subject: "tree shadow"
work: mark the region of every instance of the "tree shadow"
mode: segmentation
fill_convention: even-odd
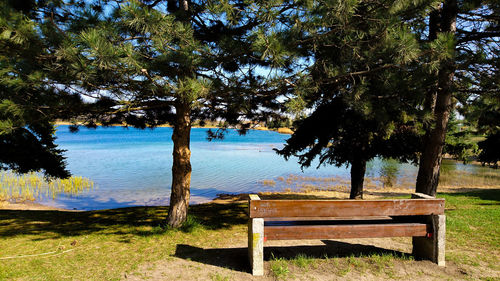
[[[37,235],[36,240],[50,239],[56,237],[85,235],[95,233],[114,235],[133,235],[146,236],[155,235],[169,230],[164,228],[168,210],[168,207],[129,207],[108,210],[88,211],[25,210],[0,210],[0,237],[16,236],[20,234],[31,235]],[[212,230],[227,228],[240,224],[247,224],[247,204],[203,204],[190,206],[190,217],[204,228]],[[189,232],[189,227],[181,228],[181,231]]]
[[[334,257],[367,256],[375,254],[379,255],[388,254],[398,257],[403,257],[409,255],[398,251],[386,249],[370,245],[356,244],[331,240],[321,240],[326,245],[289,246],[276,246],[264,247],[264,260],[269,261],[275,258],[293,259],[301,254],[312,258],[323,259]],[[178,244],[176,248],[175,257],[176,257],[201,263],[244,272],[250,272],[247,248],[218,248],[206,249],[184,244]]]
[[[491,189],[471,188],[467,188],[467,192],[463,192],[463,188],[457,188],[453,189],[449,189],[455,192],[445,192],[439,194],[444,195],[445,195],[449,197],[469,197],[474,198],[474,197],[482,200],[493,201],[500,201],[500,189]],[[490,203],[478,203],[482,205],[484,204],[493,205]]]
[[[147,225],[158,225],[166,215],[166,207],[132,207],[126,208],[97,211],[73,212],[75,211],[54,211],[4,210],[0,210],[0,236],[4,237],[11,236],[15,236],[19,234],[29,234],[40,235],[39,239],[43,239],[44,234],[51,234],[51,236],[72,236],[90,234],[96,232],[100,232],[108,234],[120,234],[130,229],[130,227],[135,227]]]

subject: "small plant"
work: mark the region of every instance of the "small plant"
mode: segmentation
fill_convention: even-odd
[[[214,281],[228,281],[230,280],[228,276],[224,276],[218,273],[214,273],[216,274],[213,274],[211,279]]]
[[[349,264],[348,263],[345,267],[338,271],[338,275],[341,277],[343,277],[347,275],[351,270],[351,268]]]
[[[363,272],[365,272],[367,268],[367,264],[364,262],[362,258],[364,256],[356,256],[352,255],[347,258],[348,267],[351,267],[358,271]]]
[[[159,225],[154,227],[151,230],[151,234],[155,235],[159,235],[164,234],[167,230],[167,228],[165,226]]]
[[[194,216],[190,215],[188,215],[186,220],[180,229],[182,231],[188,233],[193,233],[202,230],[204,227]]]
[[[278,279],[286,279],[290,272],[288,267],[288,263],[286,259],[282,258],[275,258],[273,254],[272,253],[271,267],[270,265],[271,271],[275,276]]]
[[[394,265],[393,263],[394,259],[394,255],[391,253],[387,254],[372,254],[370,258],[375,264],[377,268],[377,272],[379,273],[384,272],[389,274],[391,273],[391,269]]]
[[[300,268],[305,268],[314,262],[314,259],[311,257],[306,256],[308,255],[302,254],[298,254],[293,261],[296,266]]]
[[[403,253],[402,257],[400,258],[403,260],[410,261],[414,261],[414,256],[412,255]]]
[[[353,255],[352,255],[348,257],[347,261],[349,265],[351,265],[355,267],[359,267],[361,262],[360,261],[360,260]]]

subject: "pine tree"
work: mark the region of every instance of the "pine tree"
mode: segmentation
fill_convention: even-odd
[[[417,39],[406,20],[415,13],[425,13],[429,3],[415,6],[410,3],[395,2],[390,5],[384,1],[327,2],[319,1],[307,1],[291,8],[291,14],[286,18],[279,18],[275,30],[261,36],[269,39],[265,40],[281,47],[270,48],[268,43],[263,45],[272,53],[267,57],[278,64],[280,57],[286,66],[287,60],[296,62],[282,76],[293,74],[283,79],[294,85],[292,93],[293,100],[301,100],[313,113],[302,121],[296,123],[297,129],[283,149],[278,152],[287,158],[294,155],[299,157],[299,162],[304,166],[309,166],[314,158],[319,157],[319,163],[338,165],[348,164],[351,168],[351,198],[362,198],[362,193],[366,162],[375,157],[391,157],[405,161],[415,160],[419,142],[419,118],[417,109],[422,100],[418,86],[421,81],[417,61],[421,53]]]
[[[477,143],[480,152],[476,159],[483,164],[487,164],[494,167],[498,167],[498,161],[500,161],[500,155],[499,151],[500,141],[500,96],[498,90],[488,93],[484,93],[475,99],[471,100],[464,106],[461,107],[461,112],[469,123],[476,128],[479,135],[483,136],[487,138]]]
[[[190,160],[190,130],[194,120],[225,120],[228,125],[239,125],[242,130],[246,129],[256,110],[274,107],[273,91],[258,92],[262,78],[255,74],[255,64],[259,61],[252,56],[251,41],[251,32],[257,24],[256,18],[252,16],[252,8],[247,1],[131,1],[103,7],[100,12],[89,12],[89,18],[98,19],[94,25],[68,36],[67,45],[58,52],[62,60],[70,62],[72,75],[79,78],[77,86],[82,94],[98,101],[100,108],[86,115],[87,124],[92,125],[98,122],[103,124],[124,123],[140,128],[151,127],[166,123],[172,124],[174,128],[172,137],[173,143],[172,188],[167,224],[172,227],[178,227],[186,220],[190,194],[191,167]],[[212,132],[211,137],[218,137],[220,132]]]
[[[478,146],[476,142],[474,142],[473,138],[476,132],[473,129],[465,120],[458,120],[456,116],[459,113],[455,112],[452,112],[448,124],[445,147],[444,145],[443,152],[444,154],[448,154],[456,160],[461,161],[465,164],[478,155]]]
[[[486,93],[493,94],[498,92],[498,84],[499,10],[498,1],[462,1],[448,0],[443,2],[437,1],[395,1],[390,4],[373,1],[367,3],[360,1],[350,3],[339,1],[328,3],[320,1],[307,1],[299,3],[287,3],[281,6],[291,9],[288,21],[282,17],[277,17],[278,24],[276,30],[283,26],[290,32],[267,31],[267,46],[278,46],[282,48],[271,48],[269,57],[279,63],[278,58],[284,61],[293,60],[295,55],[303,59],[298,61],[308,67],[306,71],[291,77],[299,77],[296,83],[290,76],[287,80],[296,85],[299,100],[307,91],[300,85],[309,84],[313,97],[308,106],[313,109],[318,108],[323,100],[328,100],[329,96],[313,82],[323,81],[336,90],[334,86],[343,85],[348,97],[360,97],[353,94],[359,89],[363,89],[361,81],[382,79],[371,74],[399,66],[401,71],[413,73],[404,78],[411,84],[411,91],[421,97],[421,101],[413,103],[413,109],[417,109],[415,122],[422,124],[425,134],[422,139],[422,143],[416,187],[416,191],[435,196],[439,177],[439,173],[449,116],[456,104],[457,98],[463,104],[467,104]],[[401,36],[401,46],[398,54],[406,54],[409,59],[406,64],[398,63],[377,64],[375,60],[370,60],[373,54],[378,54],[372,47],[377,45],[370,40],[372,34],[366,35],[367,26],[373,30],[378,26],[389,23],[390,19],[398,19],[400,23],[399,28],[409,31],[406,36]],[[321,61],[321,46],[327,46],[329,51],[326,56],[336,58],[329,61]],[[386,88],[385,92],[398,96],[407,89],[402,87],[398,90]],[[387,52],[385,57],[380,58],[381,63],[399,56]],[[417,47],[411,42],[403,38],[418,38]],[[319,65],[319,71],[313,72],[308,64]],[[388,28],[384,34],[389,39],[393,29]],[[383,11],[386,18],[377,16],[377,11]],[[366,24],[355,25],[363,17]],[[311,38],[323,38],[325,42],[315,41]],[[371,98],[361,97],[359,101],[369,101]],[[383,107],[374,111],[384,112]],[[315,145],[317,141],[311,141],[310,145]],[[413,110],[402,110],[407,113]],[[425,97],[418,93],[425,93]],[[340,126],[347,131],[347,127]]]
[[[79,97],[66,91],[59,84],[63,75],[57,71],[49,71],[54,65],[55,59],[54,50],[59,43],[57,32],[51,23],[48,14],[53,14],[58,5],[49,1],[39,3],[35,1],[3,1],[0,7],[0,168],[13,170],[22,173],[34,171],[43,171],[47,177],[55,177],[64,178],[69,176],[69,171],[66,169],[62,150],[57,148],[54,135],[55,129],[52,123],[58,118],[68,117],[67,107],[75,107],[81,102]]]
[[[465,104],[481,95],[489,93],[498,93],[498,70],[499,62],[498,49],[500,41],[500,27],[499,22],[500,6],[498,1],[467,1],[448,0],[438,3],[428,17],[428,28],[423,43],[429,45],[430,54],[433,58],[429,59],[431,67],[435,68],[435,75],[430,75],[425,90],[427,92],[425,110],[434,117],[427,127],[420,159],[416,185],[416,191],[434,196],[437,190],[442,155],[450,113],[456,105],[456,98],[460,99]]]

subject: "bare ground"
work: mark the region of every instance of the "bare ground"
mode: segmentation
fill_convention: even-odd
[[[250,275],[248,266],[246,242],[241,239],[236,243],[228,243],[226,247],[216,248],[202,248],[179,244],[175,255],[166,259],[153,264],[143,264],[134,275],[124,275],[123,280],[274,280],[278,279],[293,280],[390,280],[394,279],[407,280],[476,280],[483,276],[500,277],[499,272],[494,272],[488,268],[466,267],[448,261],[446,267],[439,267],[429,261],[416,261],[397,257],[411,252],[411,239],[390,238],[386,239],[360,239],[324,240],[276,241],[265,243],[265,276],[257,277]],[[282,274],[274,272],[271,267],[277,257],[285,261],[288,272]],[[305,266],[297,266],[292,259],[298,254],[304,254],[310,257],[310,263]],[[377,258],[366,256],[372,254],[381,256],[394,255],[381,263]]]

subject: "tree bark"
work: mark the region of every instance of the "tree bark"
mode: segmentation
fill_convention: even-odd
[[[190,196],[190,189],[191,173],[192,169],[190,159],[191,154],[190,149],[191,111],[191,103],[179,97],[175,104],[176,114],[173,134],[172,138],[174,146],[173,150],[172,183],[169,210],[167,220],[167,225],[174,228],[178,228],[186,221],[188,211]],[[189,0],[178,0],[178,2],[174,1],[168,1],[167,9],[171,12],[179,12],[177,19],[184,23],[189,23],[188,11],[189,9]],[[180,68],[179,72],[186,76],[193,74],[188,70]]]
[[[172,184],[169,210],[167,220],[168,225],[175,228],[179,227],[186,221],[190,195],[191,168],[190,157],[190,135],[191,123],[190,119],[191,109],[190,104],[179,101],[175,104],[176,112],[176,119],[172,138],[174,146],[173,151],[172,180]]]
[[[419,167],[416,184],[416,192],[435,196],[439,180],[439,175],[442,158],[442,152],[445,142],[446,133],[450,112],[453,107],[452,101],[454,73],[456,68],[455,63],[455,57],[453,52],[452,57],[442,63],[438,73],[437,85],[434,94],[427,96],[433,100],[428,100],[426,106],[430,106],[434,116],[434,126],[429,128],[424,139],[424,144],[419,163]],[[433,32],[448,32],[454,34],[456,33],[456,19],[458,10],[456,0],[446,0],[440,9],[438,15],[431,15],[429,31]],[[436,34],[429,33],[429,38],[433,39],[437,38]]]
[[[366,160],[356,160],[351,163],[351,171],[350,169],[351,177],[351,184],[350,199],[363,199],[363,187],[364,179],[366,168]]]

